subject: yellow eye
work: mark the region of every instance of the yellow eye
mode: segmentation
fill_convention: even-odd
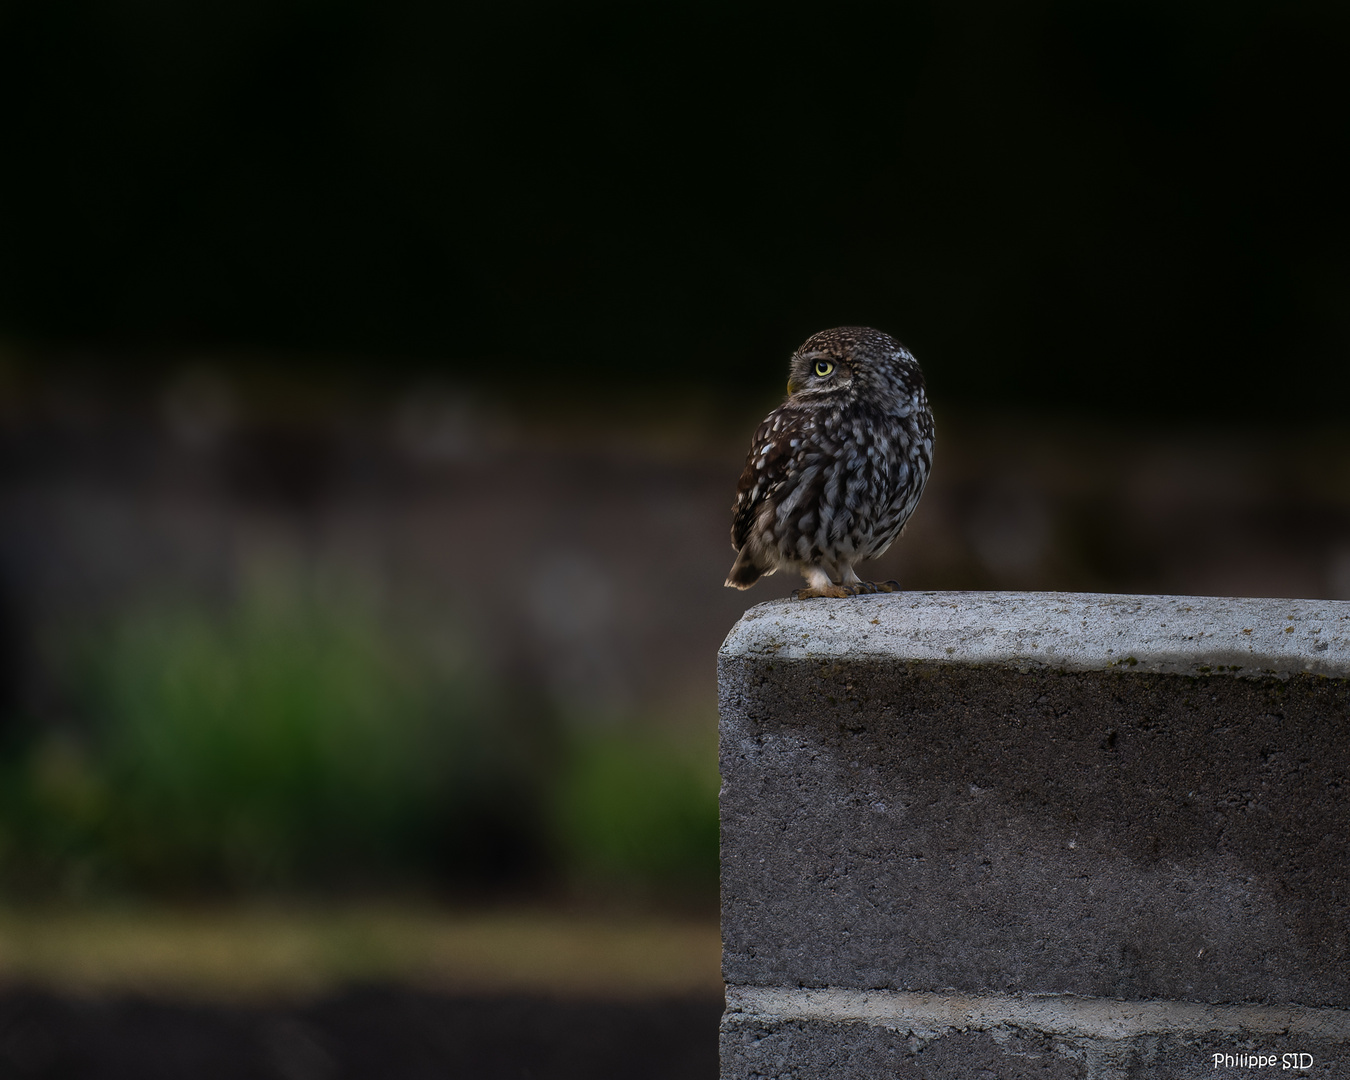
[[[814,369],[816,376],[823,378],[831,374],[834,369],[834,363],[822,360],[816,362]]]

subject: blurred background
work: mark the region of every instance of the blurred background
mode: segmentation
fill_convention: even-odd
[[[15,1075],[96,1075],[153,1042],[166,1075],[210,1075],[227,1047],[254,1057],[220,1075],[404,1076],[458,1059],[468,1075],[714,1076],[718,999],[715,649],[743,609],[796,587],[780,575],[743,594],[726,590],[731,497],[755,423],[781,399],[789,352],[820,328],[871,324],[903,340],[923,363],[939,426],[935,472],[907,535],[871,571],[911,589],[1056,589],[1350,598],[1350,219],[1344,192],[1350,9],[1334,3],[1209,2],[572,5],[288,0],[46,2],[0,2],[0,98],[7,104],[0,202],[0,975],[0,1056]],[[623,1003],[644,1035],[630,1048],[611,1021]]]

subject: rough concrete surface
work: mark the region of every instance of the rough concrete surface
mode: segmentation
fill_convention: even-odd
[[[1350,603],[1338,601],[1057,593],[987,592],[926,592],[864,596],[826,605],[791,600],[762,604],[746,612],[724,641],[721,657],[771,656],[786,660],[835,658],[952,662],[966,666],[988,664],[1088,671],[1109,670],[1124,666],[1136,671],[1200,674],[1218,670],[1250,674],[1304,672],[1340,677],[1350,676]]]
[[[835,988],[970,995],[1006,1001],[1051,994],[1060,1000],[1303,1006],[1323,1010],[1320,1029],[1240,1025],[1218,1033],[1204,1017],[1116,1032],[1075,1033],[1052,1001],[1045,1016],[986,1017],[962,1067],[924,1065],[924,1075],[978,1075],[980,1055],[1005,1046],[1007,1030],[1038,1032],[1055,1042],[1055,1065],[1099,1077],[1174,1066],[1194,1076],[1202,1040],[1289,1039],[1340,1047],[1350,991],[1350,683],[1350,603],[1032,594],[931,593],[761,605],[738,623],[721,651],[724,972],[732,1002],[738,988],[800,989]],[[831,1021],[800,1006],[773,1014],[729,1007],[723,1030],[724,1076],[798,1074],[747,1066],[749,1047],[806,1046],[824,1030],[897,1054],[892,1028],[920,1038],[921,1021],[908,1014],[878,1023],[846,1011]],[[895,1063],[831,1073],[822,1060],[800,1075],[905,1075]],[[745,1032],[779,1022],[791,1025],[769,1039]]]
[[[1233,1036],[1221,1033],[1141,1035],[1116,1041],[1060,1036],[1009,1023],[979,1030],[951,1028],[935,1034],[916,1034],[903,1021],[887,1025],[727,1013],[722,1022],[721,1076],[762,1080],[903,1080],[937,1078],[956,1080],[1058,1080],[1063,1077],[1086,1080],[1193,1080],[1198,1077],[1270,1076],[1327,1078],[1343,1076],[1346,1057],[1343,1043],[1294,1035]]]

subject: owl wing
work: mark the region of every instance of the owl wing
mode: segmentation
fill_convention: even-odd
[[[746,464],[737,486],[737,496],[733,511],[732,542],[737,551],[745,547],[763,504],[771,498],[775,500],[799,478],[800,459],[805,448],[813,445],[816,425],[814,417],[798,409],[780,408],[768,416],[756,430]]]

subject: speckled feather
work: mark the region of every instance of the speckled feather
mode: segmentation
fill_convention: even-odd
[[[739,555],[726,584],[747,589],[758,577],[785,568],[798,570],[811,580],[856,581],[852,564],[882,554],[899,534],[919,501],[931,467],[934,429],[920,368],[911,353],[889,336],[869,328],[843,327],[812,336],[793,356],[789,398],[759,425],[737,491],[731,540]],[[818,361],[835,365],[826,378],[814,374]]]

